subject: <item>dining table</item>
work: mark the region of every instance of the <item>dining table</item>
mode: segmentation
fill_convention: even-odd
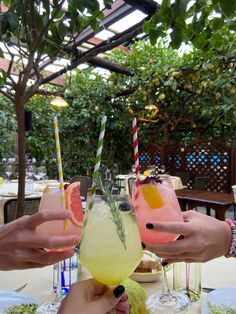
[[[131,174],[121,174],[117,175],[115,179],[117,183],[119,180],[120,190],[120,194],[127,195],[129,195],[129,191],[128,180],[130,178],[135,178],[135,176],[132,172]],[[183,185],[180,177],[176,176],[172,176],[167,174],[158,174],[158,176],[162,179],[169,179],[174,189],[183,189]],[[138,177],[140,177],[140,179],[144,179],[146,177],[142,174]]]
[[[53,279],[53,266],[49,266],[42,268],[20,270],[4,271],[0,271],[0,291],[12,291],[27,283],[22,292],[33,297],[38,300],[39,303],[51,301],[53,297],[52,285]],[[201,264],[201,279],[202,287],[215,289],[225,287],[236,287],[236,260],[233,258],[220,257],[205,263]],[[161,273],[156,282],[140,283],[140,284],[145,290],[148,296],[158,291],[161,291]],[[191,307],[188,313],[191,314],[201,314],[201,306],[202,302],[207,295],[208,294],[202,290],[200,299],[196,302],[192,302]],[[87,279],[91,277],[88,271],[80,265],[81,269],[79,276],[80,281]],[[173,275],[172,268],[166,273],[170,287],[172,287]]]
[[[11,180],[13,181],[4,182],[4,183],[0,185],[0,225],[5,223],[4,222],[4,204],[9,200],[17,200],[18,188],[18,180]],[[55,180],[41,180],[39,181],[34,181],[30,182],[30,188],[29,187],[29,183],[27,180],[26,182],[25,199],[32,200],[36,199],[41,198],[41,197],[46,186],[48,187],[55,188],[59,188],[59,181]],[[83,197],[81,197],[82,208],[85,209],[87,204]]]
[[[0,185],[0,224],[4,224],[4,205],[8,200],[13,199],[17,199],[18,189],[18,180],[11,180],[13,181],[4,182],[4,183]],[[47,186],[51,186],[58,187],[60,183],[56,180],[43,180],[39,181],[31,181],[33,182],[26,181],[25,198],[29,198],[31,199],[41,197],[44,189]]]
[[[205,206],[207,215],[210,215],[210,209],[215,210],[215,217],[220,220],[225,220],[225,213],[232,205],[234,208],[234,217],[235,215],[235,201],[233,193],[223,193],[203,190],[187,189],[176,189],[175,192],[179,202],[182,210],[190,210],[199,206]]]

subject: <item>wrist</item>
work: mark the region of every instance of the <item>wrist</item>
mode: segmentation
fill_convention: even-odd
[[[236,257],[236,225],[234,220],[228,218],[224,220],[228,225],[229,228],[230,226],[230,233],[231,231],[230,238],[230,243],[228,247],[228,251],[225,256],[226,257]]]

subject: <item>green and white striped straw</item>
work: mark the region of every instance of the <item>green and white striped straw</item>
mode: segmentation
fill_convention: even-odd
[[[96,157],[96,161],[94,169],[93,178],[94,178],[93,181],[92,185],[90,201],[88,209],[91,210],[92,210],[94,204],[94,200],[96,191],[96,187],[95,180],[99,173],[99,171],[101,160],[101,156],[103,147],[103,143],[104,139],[105,131],[107,116],[104,116],[102,117],[101,126],[99,138],[97,152]]]

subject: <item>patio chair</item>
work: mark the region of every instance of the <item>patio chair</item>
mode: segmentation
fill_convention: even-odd
[[[125,179],[117,178],[114,179],[115,186],[114,184],[114,189],[112,189],[117,191],[117,192],[113,194],[121,194],[123,189],[124,192],[125,190],[125,184],[124,186]]]
[[[189,173],[184,171],[177,171],[179,172],[175,172],[175,175],[181,178],[182,183],[184,188],[187,188],[188,187],[189,177]]]
[[[89,189],[91,185],[91,180],[88,176],[84,176],[74,175],[76,176],[72,177],[72,181],[75,182],[80,182],[80,194],[84,201],[86,201],[87,197],[87,194]]]
[[[132,191],[135,186],[136,178],[132,177],[128,178],[128,185],[130,197],[132,195]]]
[[[207,186],[208,181],[208,177],[202,176],[200,177],[195,177],[194,182],[194,189],[199,190],[205,190]]]
[[[206,190],[207,185],[208,181],[208,177],[202,176],[200,177],[195,177],[194,182],[194,186],[193,184],[194,189],[199,190]],[[211,209],[207,206],[203,206],[206,210],[206,214],[209,216],[211,216]],[[196,207],[196,211],[198,211],[198,207]]]
[[[114,186],[114,182],[111,180],[107,179],[103,179],[103,186],[111,192],[112,192],[113,186]]]
[[[3,207],[4,213],[4,224],[12,221],[16,219],[17,217],[17,199],[15,198],[14,198],[7,200],[4,204],[4,209]],[[40,203],[41,197],[37,197],[33,198],[29,198],[25,199],[25,203],[23,215],[31,215],[38,212],[39,205]]]

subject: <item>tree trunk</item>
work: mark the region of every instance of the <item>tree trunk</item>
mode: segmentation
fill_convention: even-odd
[[[18,195],[17,214],[17,218],[22,217],[24,213],[24,209],[25,203],[24,205],[25,191],[25,151],[26,147],[25,134],[25,119],[24,108],[24,104],[19,102],[15,104],[17,116],[18,134],[18,160],[19,172],[18,191]]]

